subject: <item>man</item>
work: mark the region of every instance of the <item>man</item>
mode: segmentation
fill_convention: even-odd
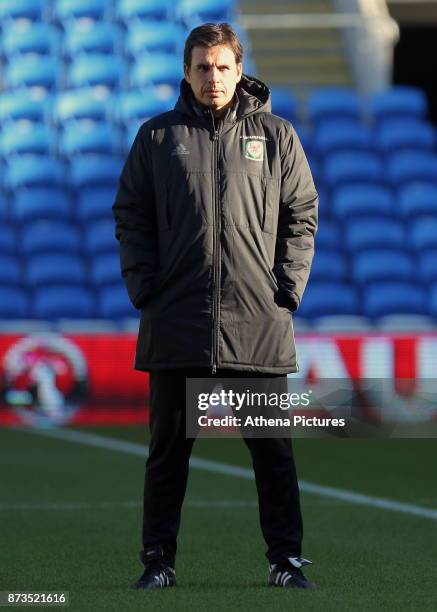
[[[184,75],[175,109],[151,119],[141,126],[120,177],[120,185],[113,208],[120,247],[122,272],[131,301],[142,312],[134,367],[150,372],[150,449],[145,475],[142,561],[146,570],[132,588],[155,588],[175,585],[176,542],[188,473],[188,463],[194,440],[185,435],[185,388],[186,378],[245,377],[276,377],[286,384],[286,374],[298,371],[290,313],[298,308],[309,275],[317,223],[317,195],[304,153],[292,125],[271,113],[270,93],[265,84],[242,73],[242,47],[232,26],[224,24],[205,24],[192,30],[186,41],[184,55]],[[266,555],[270,563],[268,584],[288,587],[313,588],[300,569],[309,562],[301,557],[302,529],[298,486],[290,438],[249,438],[244,439],[251,453],[258,492],[261,528],[268,547]]]

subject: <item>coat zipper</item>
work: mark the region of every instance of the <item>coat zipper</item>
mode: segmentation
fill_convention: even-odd
[[[212,159],[213,181],[213,197],[214,215],[213,238],[213,299],[212,344],[212,361],[211,365],[212,375],[217,373],[218,358],[219,314],[220,267],[219,247],[220,241],[220,214],[218,198],[219,190],[218,158],[219,138],[219,132],[216,128],[212,111],[211,112],[213,131],[213,155]]]

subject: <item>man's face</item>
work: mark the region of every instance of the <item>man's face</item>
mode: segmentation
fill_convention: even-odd
[[[211,108],[212,111],[219,111],[228,105],[233,98],[237,83],[240,81],[242,73],[242,63],[236,63],[234,52],[228,46],[215,46],[210,48],[203,46],[195,46],[191,51],[191,66],[185,65],[185,78],[192,88],[195,98],[201,103]]]

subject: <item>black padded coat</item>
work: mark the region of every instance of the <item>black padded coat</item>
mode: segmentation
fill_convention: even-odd
[[[308,279],[314,250],[314,237],[317,227],[317,194],[305,155],[295,131],[289,122],[272,114],[269,89],[257,79],[244,75],[237,87],[237,104],[219,121],[209,110],[195,102],[190,85],[183,79],[179,98],[173,110],[152,118],[141,126],[122,171],[113,211],[116,223],[116,236],[120,242],[121,269],[130,299],[141,315],[134,367],[141,370],[193,367],[221,368],[268,373],[288,373],[298,371],[291,315],[298,307]]]

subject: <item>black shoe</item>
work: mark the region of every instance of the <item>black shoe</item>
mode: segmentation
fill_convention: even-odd
[[[289,557],[283,562],[274,564],[270,564],[269,568],[268,585],[289,588],[300,588],[313,589],[315,588],[315,584],[307,579],[300,568],[311,563],[312,562],[301,557]]]
[[[164,562],[164,555],[162,546],[157,546],[140,552],[140,558],[146,568],[139,580],[132,584],[130,588],[135,590],[144,589],[150,589],[176,586],[175,569]]]

